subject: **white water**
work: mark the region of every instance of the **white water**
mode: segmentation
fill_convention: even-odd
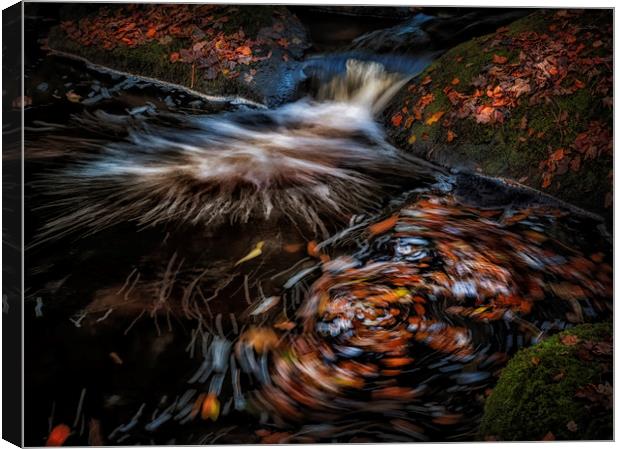
[[[142,226],[174,221],[205,225],[226,222],[238,222],[284,216],[317,232],[326,233],[323,221],[327,217],[341,219],[375,204],[385,192],[385,187],[400,178],[414,176],[421,170],[419,161],[402,155],[385,141],[384,133],[374,117],[411,76],[387,72],[381,64],[350,59],[346,64],[346,72],[320,87],[315,99],[307,98],[270,110],[243,110],[216,115],[182,117],[183,127],[179,129],[146,122],[129,132],[128,138],[121,142],[103,143],[97,155],[81,158],[67,169],[46,178],[44,186],[54,197],[53,206],[61,206],[64,213],[46,224],[40,238],[52,238],[79,229],[91,232],[125,221],[133,221]],[[80,125],[101,129],[107,122],[126,123],[122,118],[99,114],[94,118],[81,118]]]

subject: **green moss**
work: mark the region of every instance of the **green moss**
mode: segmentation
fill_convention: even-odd
[[[169,62],[169,54],[189,46],[189,41],[182,39],[173,39],[167,44],[162,44],[156,41],[146,43],[138,47],[120,46],[110,50],[105,50],[95,47],[83,46],[67,38],[59,28],[53,28],[50,33],[48,41],[50,48],[77,55],[97,64],[138,75],[159,79],[164,81],[189,87],[192,85],[192,68],[190,64]],[[215,95],[239,95],[257,101],[263,101],[256,93],[243,84],[220,74],[217,78],[210,80],[203,79],[198,70],[195,74],[193,89],[200,92]]]
[[[428,76],[432,81],[424,86],[436,99],[426,107],[422,121],[414,121],[409,129],[388,126],[388,134],[395,144],[423,157],[448,166],[467,167],[479,170],[488,175],[511,178],[542,190],[542,163],[558,148],[570,148],[578,134],[586,131],[593,120],[602,121],[612,128],[612,110],[602,104],[602,95],[592,91],[597,79],[579,79],[587,86],[570,94],[552,96],[550,100],[531,104],[529,95],[522,96],[516,106],[507,109],[503,123],[480,124],[472,117],[451,120],[449,127],[442,125],[443,119],[431,125],[424,123],[434,112],[443,111],[449,114],[453,107],[444,91],[448,87],[470,96],[476,88],[472,84],[480,74],[492,79],[486,72],[493,64],[494,55],[505,56],[509,63],[518,63],[521,49],[509,39],[494,40],[496,33],[469,40],[444,54],[400,92],[386,111],[386,122],[407,103],[411,109],[421,97],[419,88],[412,94],[408,89],[413,83],[417,88]],[[611,156],[603,156],[595,161],[582,161],[578,174],[569,170],[562,174],[556,173],[551,184],[544,191],[586,209],[611,216],[610,209],[605,208],[605,195],[611,188],[607,175],[612,165]],[[509,25],[505,36],[514,36],[527,31],[542,35],[549,32],[550,20],[556,12],[542,10],[525,17]],[[605,23],[612,17],[603,11],[582,14],[574,19],[576,28],[587,30],[596,22]],[[572,87],[576,80],[572,75],[564,79],[565,87]],[[457,136],[452,142],[448,142],[448,130]],[[601,76],[608,76],[606,69],[601,66]]]
[[[585,403],[575,398],[575,393],[578,388],[592,383],[597,384],[602,382],[602,372],[599,363],[585,362],[576,356],[579,345],[567,346],[561,342],[560,337],[566,335],[575,335],[582,341],[600,341],[612,335],[612,322],[593,325],[582,325],[556,335],[531,348],[525,349],[517,353],[502,372],[499,382],[486,402],[480,432],[482,438],[492,436],[501,440],[540,440],[549,432],[553,433],[556,439],[610,439],[612,435],[612,413],[593,413],[585,407]],[[566,425],[573,420],[577,427],[571,431]]]

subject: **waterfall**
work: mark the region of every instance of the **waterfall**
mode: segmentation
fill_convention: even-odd
[[[258,110],[239,109],[232,112],[206,116],[178,115],[166,118],[168,125],[159,119],[130,120],[101,112],[76,118],[76,125],[103,134],[119,134],[124,127],[126,136],[119,141],[78,142],[58,136],[38,146],[67,145],[78,160],[36,182],[42,194],[51,196],[47,207],[60,211],[43,228],[39,238],[48,239],[79,230],[93,232],[124,221],[132,221],[143,227],[172,221],[208,225],[284,216],[325,236],[325,218],[340,220],[378,204],[390,186],[429,171],[421,161],[401,154],[386,142],[381,128],[374,116],[411,76],[390,72],[380,63],[348,59],[345,72],[336,75],[318,88],[315,98],[307,97],[274,109]],[[176,127],[169,126],[170,119],[176,120]],[[114,133],[106,131],[106,127],[114,127]]]

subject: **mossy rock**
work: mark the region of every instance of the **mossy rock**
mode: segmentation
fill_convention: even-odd
[[[247,5],[231,6],[222,5],[213,12],[197,14],[192,25],[200,37],[180,37],[169,35],[158,37],[133,45],[127,45],[116,42],[112,48],[106,47],[96,30],[92,42],[86,44],[79,42],[66,33],[62,26],[53,27],[48,35],[47,47],[52,50],[85,59],[89,62],[115,70],[179,85],[210,95],[219,96],[240,96],[253,101],[268,102],[270,83],[263,81],[277,78],[282,67],[287,65],[286,61],[299,59],[310,45],[303,26],[293,13],[283,6],[251,6]],[[262,59],[245,64],[238,64],[235,69],[216,68],[216,76],[206,76],[207,69],[201,66],[200,62],[193,64],[171,60],[171,54],[191,50],[196,41],[211,39],[206,31],[215,24],[218,30],[230,35],[242,31],[246,38],[262,43],[251,50]],[[78,13],[66,8],[61,11],[61,22],[70,21],[78,28],[82,27],[85,19],[92,22],[98,20],[99,7],[80,8]],[[275,24],[285,22],[286,26],[281,30],[282,40],[291,41],[284,46],[276,44],[276,39],[265,39],[261,31],[268,30]],[[144,16],[153,5],[109,5],[102,7],[113,11],[120,8],[128,8],[128,14],[142,8]],[[183,7],[190,8],[201,5],[166,5],[167,8]],[[218,22],[225,15],[226,22]],[[149,30],[142,29],[143,35]],[[111,24],[108,28],[115,30]]]
[[[514,22],[492,34],[476,38],[455,47],[441,56],[397,94],[384,113],[388,136],[395,145],[443,166],[477,172],[491,176],[509,178],[611,219],[613,110],[611,106],[612,52],[611,34],[605,34],[611,27],[612,13],[608,10],[562,11],[540,10]],[[597,139],[591,154],[577,144],[584,137]],[[482,107],[489,105],[488,111],[498,111],[498,116],[486,121]],[[416,107],[424,102],[421,98],[431,95],[433,100],[416,113]],[[526,88],[517,95],[509,90],[518,87]],[[495,86],[499,88],[502,96],[493,98]],[[563,157],[554,161],[554,153]],[[507,98],[509,104],[501,104]],[[526,70],[530,73],[515,73]]]
[[[479,433],[482,439],[513,440],[524,441],[541,440],[552,435],[554,439],[571,440],[606,440],[613,438],[613,421],[612,410],[576,396],[578,390],[589,385],[599,386],[611,381],[612,354],[595,355],[589,360],[589,348],[583,356],[584,344],[600,343],[612,345],[612,323],[584,324],[555,335],[533,347],[522,350],[516,354],[502,372],[497,385],[487,400]]]

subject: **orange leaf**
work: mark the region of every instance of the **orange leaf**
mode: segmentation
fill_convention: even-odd
[[[147,32],[146,35],[147,37],[151,38],[155,36],[156,34],[156,28],[154,27],[150,27]]]
[[[460,83],[460,79],[456,77],[451,81],[452,86],[453,85],[458,85]]]
[[[396,224],[398,220],[398,214],[396,214],[384,220],[369,226],[368,230],[371,235],[377,235],[382,234],[392,229]]]
[[[425,124],[427,125],[431,125],[439,121],[439,120],[445,113],[445,111],[438,111],[433,114],[426,120]]]
[[[285,252],[290,253],[295,253],[299,252],[303,248],[303,244],[299,243],[290,243],[292,244],[287,244],[283,245],[283,248]]]
[[[568,334],[570,335],[564,335],[560,337],[560,340],[563,345],[568,346],[572,346],[576,345],[579,341],[579,339],[577,336]]]
[[[203,420],[211,419],[212,421],[216,421],[219,416],[220,410],[220,404],[218,399],[215,393],[209,393],[202,405],[201,414]]]
[[[53,447],[58,446],[62,446],[70,435],[72,430],[67,425],[63,424],[59,424],[53,428],[46,442],[46,446],[50,446]]]
[[[431,77],[427,75],[421,82],[421,85],[426,85],[431,83],[432,82],[432,78]]]
[[[508,58],[507,57],[495,54],[493,56],[493,63],[498,64],[505,64],[508,60]]]
[[[174,52],[170,54],[170,61],[174,63],[180,59],[180,54],[178,52]]]
[[[401,123],[403,118],[401,114],[400,113],[395,115],[394,115],[391,120],[392,125],[395,126],[400,126]]]
[[[553,152],[549,158],[550,161],[559,161],[563,159],[565,155],[565,150],[562,148],[558,148],[557,150]]]
[[[457,134],[450,130],[448,130],[447,136],[447,140],[448,142],[452,142],[457,135]]]
[[[236,49],[237,52],[245,56],[250,56],[252,53],[252,51],[250,47],[248,46],[241,46]]]
[[[314,257],[318,257],[319,256],[319,252],[317,248],[317,242],[313,240],[313,241],[308,242],[307,247],[307,252],[310,256]]]

